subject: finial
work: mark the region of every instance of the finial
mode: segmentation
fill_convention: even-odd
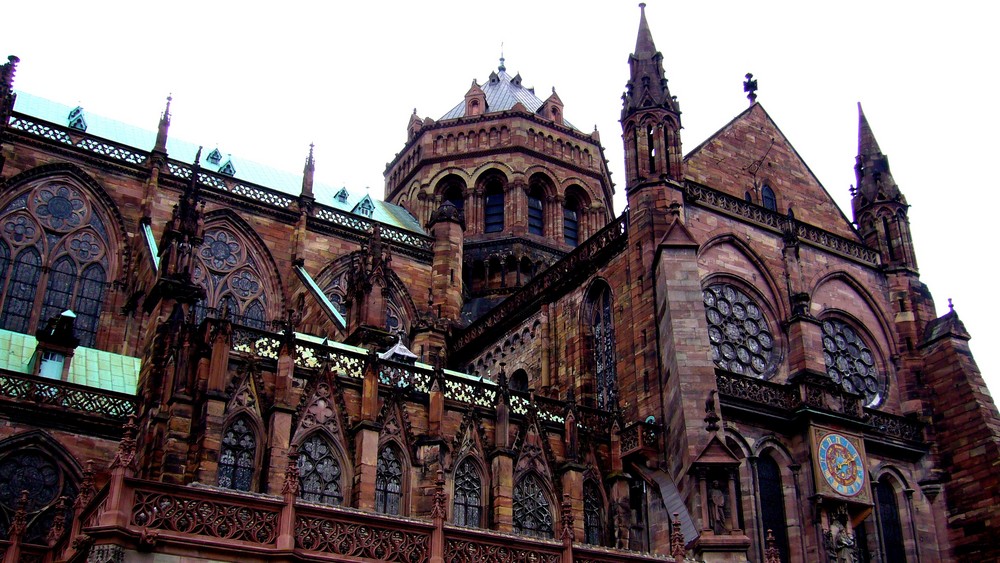
[[[314,164],[314,143],[311,142],[309,146],[309,151],[307,159],[307,164],[311,165]]]
[[[753,79],[753,74],[748,72],[745,76],[746,80],[743,84],[744,92],[747,92],[747,97],[750,101],[750,104],[753,105],[756,101],[757,97],[756,92],[758,88],[757,80]]]
[[[501,44],[501,55],[499,60],[500,62],[498,69],[499,71],[504,72],[506,69],[505,64],[505,60],[503,52],[503,41]]]
[[[644,3],[639,3],[640,10],[644,13],[644,10],[646,6],[646,3],[642,2]]]
[[[949,313],[953,313],[954,311],[954,306],[952,300],[949,296],[948,301]]]
[[[200,165],[200,161],[203,148],[202,146],[199,146],[194,159],[194,165]]]

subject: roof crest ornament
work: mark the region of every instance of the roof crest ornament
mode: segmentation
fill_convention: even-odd
[[[500,63],[498,67],[498,69],[501,73],[506,71],[504,54],[503,53],[503,42],[501,42],[501,51],[500,60],[499,58]]]
[[[747,97],[751,105],[752,105],[756,102],[757,96],[756,92],[758,88],[758,83],[756,79],[754,79],[752,73],[747,73],[745,76],[746,79],[743,84],[743,91],[747,93]]]

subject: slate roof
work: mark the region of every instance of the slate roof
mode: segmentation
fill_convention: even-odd
[[[302,184],[302,174],[281,170],[228,154],[223,148],[204,144],[200,166],[205,170],[219,173],[230,161],[235,171],[233,178],[289,194],[299,195]],[[83,115],[87,125],[86,134],[131,147],[143,152],[151,150],[156,141],[156,130],[148,130],[90,113],[84,108]],[[55,102],[18,90],[14,111],[64,127],[69,125],[69,115],[75,108]],[[371,219],[385,224],[421,234],[427,234],[416,219],[402,207],[372,198],[374,209]],[[168,154],[171,159],[193,164],[199,145],[168,136],[167,145]],[[348,202],[341,202],[337,200],[319,202],[352,214],[355,205],[368,194],[349,192]],[[335,194],[342,188],[317,182],[314,186],[314,194]],[[214,149],[218,149],[221,155],[218,163],[211,163],[207,157]]]
[[[506,71],[502,63],[497,72],[491,73],[490,79],[480,86],[486,97],[486,113],[500,112],[510,110],[519,102],[529,111],[536,112],[542,107],[544,101],[537,96],[532,88],[522,86],[520,76],[511,77]],[[440,120],[454,119],[465,116],[465,99],[440,118]],[[575,126],[564,120],[562,121],[565,126],[578,130]]]
[[[78,347],[70,361],[68,381],[77,384],[131,395],[135,395],[140,366],[140,358],[122,355],[95,349]],[[33,371],[32,359],[37,343],[35,336],[0,329],[0,369],[28,375]]]

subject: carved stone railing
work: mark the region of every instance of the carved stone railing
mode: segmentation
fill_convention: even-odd
[[[801,402],[798,392],[798,387],[775,383],[753,378],[717,371],[716,380],[718,390],[721,396],[742,400],[762,406],[785,410],[792,410],[799,406]]]
[[[649,423],[642,421],[637,421],[627,425],[622,430],[620,434],[621,453],[624,456],[634,453],[649,454],[655,454],[659,451],[658,441],[659,428],[654,424]]]
[[[519,536],[458,527],[445,526],[445,553],[444,560],[450,563],[477,563],[487,561],[498,561],[514,563],[561,563],[562,544],[557,541],[534,540]]]
[[[633,551],[627,551],[582,544],[574,544],[573,549],[574,563],[619,563],[659,561],[665,561],[672,562],[676,559],[667,556]]]
[[[8,398],[21,403],[56,407],[61,411],[66,410],[96,415],[118,421],[123,421],[136,410],[136,400],[134,396],[41,377],[9,373],[0,373],[0,398]]]
[[[166,486],[143,481],[134,485],[129,525],[141,529],[158,530],[160,534],[185,534],[253,544],[272,545],[276,543],[281,501],[258,497],[252,498],[212,490]]]
[[[581,279],[591,275],[595,269],[617,251],[625,247],[627,240],[628,212],[624,213],[542,273],[531,280],[519,291],[499,304],[478,320],[456,339],[455,350],[460,354],[461,350],[482,338],[489,339],[491,335],[502,334],[506,327],[515,325],[533,312],[542,299],[555,299]]]
[[[401,563],[421,563],[430,560],[430,537],[433,526],[430,522],[408,519],[383,517],[354,510],[308,508],[299,504],[296,509],[295,530],[295,547],[307,551],[372,561],[383,561]]]
[[[738,404],[747,409],[766,409],[782,412],[786,416],[791,416],[797,411],[803,409],[827,413],[856,420],[867,425],[872,435],[905,442],[919,443],[924,441],[924,424],[914,419],[864,407],[862,397],[845,392],[838,388],[818,382],[803,380],[788,384],[775,383],[716,370],[716,382],[722,403]]]
[[[314,208],[315,212],[314,218],[327,223],[347,228],[365,234],[372,232],[373,221],[355,214],[345,212],[335,208],[317,204]],[[411,247],[428,253],[432,251],[433,240],[429,237],[394,227],[389,225],[380,224],[380,234],[384,239],[400,245]]]
[[[880,262],[879,252],[862,244],[762,207],[717,190],[687,181],[685,185],[685,199],[699,206],[707,207],[783,233],[793,232],[800,240],[870,266],[878,266]]]

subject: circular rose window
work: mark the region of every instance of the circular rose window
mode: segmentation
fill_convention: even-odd
[[[703,292],[713,361],[721,368],[736,373],[761,378],[769,377],[776,367],[778,355],[775,349],[775,340],[761,309],[751,297],[731,284],[719,283],[708,286]]]
[[[871,406],[879,403],[882,395],[881,379],[877,369],[872,351],[855,330],[844,322],[836,319],[827,319],[822,322],[823,336],[824,358],[828,377],[845,391],[865,396],[866,405]]]

